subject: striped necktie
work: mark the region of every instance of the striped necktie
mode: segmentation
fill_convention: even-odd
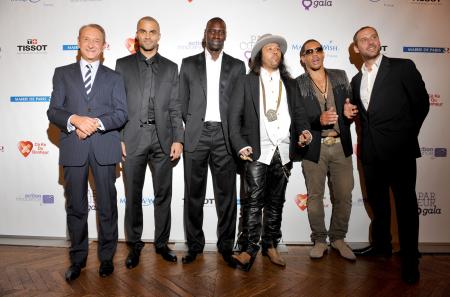
[[[87,95],[89,95],[90,91],[91,91],[92,83],[92,66],[89,64],[86,65],[86,66],[88,70],[87,71],[84,78],[84,84]]]

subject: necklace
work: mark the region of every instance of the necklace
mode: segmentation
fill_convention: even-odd
[[[279,108],[281,100],[282,90],[282,82],[280,78],[279,82],[279,93],[277,101],[277,105],[276,110],[270,109],[266,111],[266,100],[265,89],[264,84],[261,78],[260,79],[261,84],[262,88],[263,96],[263,101],[264,113],[270,123],[271,122],[277,120],[277,112]]]
[[[313,83],[314,85],[319,91],[323,97],[325,102],[324,103],[324,109],[326,112],[327,108],[327,102],[328,84],[327,74],[325,71],[325,87],[324,91],[321,90],[309,73],[308,72],[308,76]]]

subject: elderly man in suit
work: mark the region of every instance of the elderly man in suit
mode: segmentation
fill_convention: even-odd
[[[240,79],[237,83],[233,92],[229,116],[230,135],[231,143],[235,152],[245,163],[246,204],[243,213],[243,221],[244,237],[241,254],[232,256],[239,269],[249,271],[259,250],[259,242],[262,241],[262,252],[276,265],[285,266],[286,262],[277,251],[277,246],[282,237],[281,226],[286,187],[292,166],[292,160],[296,159],[298,153],[296,145],[306,146],[312,139],[303,104],[299,97],[298,85],[290,76],[284,63],[284,55],[287,49],[287,42],[283,37],[266,33],[260,37],[252,50],[250,64],[250,73]]]
[[[372,225],[372,246],[366,249],[354,251],[358,254],[390,256],[392,252],[390,226],[391,213],[389,188],[393,193],[396,207],[402,263],[402,279],[407,283],[415,283],[419,281],[420,275],[418,267],[419,263],[418,239],[419,223],[417,198],[415,189],[416,185],[416,158],[421,156],[418,140],[419,132],[429,110],[429,97],[421,76],[412,61],[407,59],[390,58],[380,54],[381,43],[377,32],[373,27],[368,26],[358,29],[353,38],[355,52],[360,54],[364,62],[360,72],[351,81],[353,92],[353,103],[347,102],[344,108],[345,115],[352,120],[359,113],[361,124],[361,158],[369,203],[373,212]]]
[[[96,209],[98,216],[98,255],[101,262],[99,273],[102,278],[109,275],[114,271],[113,260],[118,240],[117,209],[117,198],[115,185],[116,175],[116,165],[121,159],[119,130],[127,120],[126,96],[122,76],[99,63],[105,44],[105,30],[97,24],[90,24],[81,27],[79,31],[78,44],[81,57],[80,62],[56,68],[53,79],[53,90],[50,104],[47,114],[50,121],[61,129],[59,165],[63,165],[65,185],[67,223],[71,242],[70,253],[71,265],[64,276],[68,282],[79,277],[81,270],[86,264],[88,252],[88,201],[87,192],[89,167],[92,171],[95,183],[96,201]]]
[[[156,253],[161,255],[166,261],[173,262],[178,261],[176,255],[167,245],[170,236],[171,222],[172,170],[181,154],[183,146],[183,130],[180,101],[178,99],[178,68],[176,64],[162,56],[158,52],[158,43],[160,39],[160,26],[156,19],[146,16],[138,20],[136,38],[140,49],[136,53],[117,60],[116,70],[124,76],[129,115],[129,120],[122,131],[122,148],[126,197],[125,224],[126,241],[129,247],[129,253],[125,262],[126,268],[132,268],[138,265],[141,252],[144,245],[141,239],[143,228],[142,194],[147,166],[151,169],[154,193],[154,209],[155,229],[154,242]]]
[[[298,82],[308,118],[311,124],[311,132],[313,136],[313,141],[303,152],[302,166],[308,194],[307,207],[309,221],[312,232],[311,239],[314,245],[310,252],[310,258],[322,258],[328,247],[326,238],[329,238],[332,247],[339,251],[340,255],[349,260],[355,260],[356,258],[351,249],[345,244],[344,239],[347,233],[352,203],[352,190],[354,185],[352,159],[353,150],[350,129],[351,121],[343,116],[343,109],[345,100],[351,98],[351,88],[345,71],[336,69],[326,69],[323,64],[325,55],[322,45],[316,40],[310,39],[303,44],[300,53],[301,63],[305,69],[305,73],[296,78]],[[326,229],[323,199],[327,176],[332,207],[332,214],[329,230]]]
[[[184,220],[188,251],[183,258],[183,263],[187,264],[195,260],[197,255],[203,251],[205,243],[205,237],[202,229],[203,221],[203,210],[209,165],[211,171],[216,209],[218,217],[217,232],[218,239],[217,246],[225,261],[232,265],[231,255],[234,243],[236,224],[236,165],[229,141],[228,116],[232,89],[238,78],[245,74],[245,66],[243,62],[232,57],[223,52],[224,43],[226,39],[226,26],[223,20],[217,17],[208,21],[204,33],[205,51],[199,54],[183,59],[180,71],[180,98],[183,104],[183,117],[185,124],[184,168],[185,182]]]

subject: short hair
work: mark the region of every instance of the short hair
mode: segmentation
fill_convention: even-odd
[[[364,26],[362,27],[356,31],[353,37],[353,41],[356,46],[357,42],[357,34],[363,30],[368,29],[373,29],[376,33],[378,36],[378,33],[376,29],[374,27],[370,26]]]
[[[101,32],[103,39],[104,44],[106,41],[106,36],[105,31],[103,27],[97,24],[86,24],[88,25],[83,25],[81,28],[80,26],[78,38],[80,38],[82,31],[87,28],[93,28],[99,30]]]
[[[146,16],[142,17],[137,23],[137,27],[141,21],[146,21],[155,22],[157,25],[159,29],[160,27],[159,22],[154,18],[150,16]]]
[[[322,47],[323,47],[322,44],[318,41],[314,39],[308,39],[308,40],[304,42],[301,48],[300,52],[300,56],[302,56],[304,54],[306,45],[311,42],[316,42]]]
[[[206,30],[206,28],[211,24],[209,23],[218,22],[223,23],[223,24],[225,28],[226,31],[226,24],[224,20],[222,18],[218,17],[213,17],[215,18],[212,18],[207,22],[205,30]]]

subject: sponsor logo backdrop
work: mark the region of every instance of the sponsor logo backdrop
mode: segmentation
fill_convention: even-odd
[[[134,38],[136,22],[141,17],[148,14],[158,18],[161,28],[160,53],[180,64],[182,58],[200,52],[202,36],[207,20],[217,15],[226,20],[228,33],[225,48],[226,52],[246,62],[258,37],[267,32],[284,36],[288,40],[287,64],[294,78],[303,72],[299,62],[299,49],[304,40],[315,38],[322,42],[326,51],[325,62],[326,67],[345,69],[349,79],[358,72],[348,54],[355,30],[364,25],[372,25],[379,29],[384,54],[390,56],[412,58],[421,72],[430,95],[431,109],[420,135],[420,142],[424,157],[418,160],[417,191],[421,224],[420,242],[450,243],[450,234],[443,226],[450,226],[450,185],[448,181],[450,166],[447,149],[450,145],[448,101],[450,97],[449,77],[450,61],[449,51],[450,3],[446,1],[340,0],[326,1],[272,0],[225,1],[189,0],[156,1],[138,0],[129,1],[75,0],[5,0],[0,2],[0,189],[2,205],[0,209],[0,235],[39,236],[66,237],[65,201],[63,186],[62,171],[58,166],[58,129],[49,125],[46,115],[52,88],[52,77],[55,67],[75,62],[77,54],[77,37],[79,26],[88,23],[98,23],[105,27],[108,46],[104,53],[104,64],[114,69],[116,59],[127,55],[134,50]],[[295,163],[288,187],[282,228],[284,241],[290,243],[309,242],[310,232],[306,209],[307,196],[300,165]],[[353,192],[353,207],[347,240],[351,242],[364,242],[368,240],[369,219],[365,209],[364,198],[359,181],[358,165],[354,156],[355,188]],[[183,241],[183,165],[180,161],[174,172],[171,241]],[[153,194],[151,176],[148,170],[144,191],[144,239],[153,239]],[[215,242],[216,215],[211,180],[209,180],[205,203],[204,229],[208,242]],[[121,171],[117,180],[120,238],[124,239],[123,226],[125,199]],[[95,189],[90,188],[88,196],[90,214],[89,221],[90,237],[96,237]],[[328,221],[331,213],[331,202],[327,190],[324,204]]]

